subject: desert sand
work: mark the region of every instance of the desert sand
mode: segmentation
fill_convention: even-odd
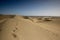
[[[34,20],[33,18],[31,19],[26,18],[26,19],[22,16],[16,16],[12,18],[6,18],[2,20],[4,21],[0,20],[1,21],[0,24],[0,40],[60,40],[60,18],[56,18],[51,21],[40,21],[39,19],[39,21],[35,18]]]

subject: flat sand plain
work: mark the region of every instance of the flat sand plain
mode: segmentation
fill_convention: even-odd
[[[19,15],[16,16],[12,18],[8,17],[4,18],[1,20],[0,21],[0,40],[60,40],[60,18],[56,18],[51,21],[39,21],[36,19],[33,20],[33,21],[29,19],[26,19],[22,16],[17,16]],[[36,21],[36,22],[35,23],[35,21]]]

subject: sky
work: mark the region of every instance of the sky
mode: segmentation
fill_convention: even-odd
[[[36,1],[32,0],[1,0],[0,3],[0,14],[4,14],[8,15],[6,14],[13,15],[17,15],[30,16],[60,16],[60,1],[54,0],[56,1],[52,0],[34,0]]]

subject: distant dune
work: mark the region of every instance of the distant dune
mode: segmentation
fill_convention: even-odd
[[[46,16],[48,17],[36,16],[31,17],[33,16],[25,16],[11,15],[4,15],[2,16],[1,14],[0,19],[0,33],[1,37],[0,35],[0,40],[60,40],[60,17],[50,17]]]

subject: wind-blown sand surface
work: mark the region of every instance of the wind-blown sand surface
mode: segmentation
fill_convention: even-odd
[[[25,19],[21,16],[16,16],[13,18],[9,18],[4,21],[0,23],[0,30],[1,28],[0,33],[1,37],[0,35],[0,40],[60,40],[60,17],[59,19],[55,19],[51,21],[47,21],[35,22],[33,22],[37,20],[35,18],[32,22],[30,19]]]

